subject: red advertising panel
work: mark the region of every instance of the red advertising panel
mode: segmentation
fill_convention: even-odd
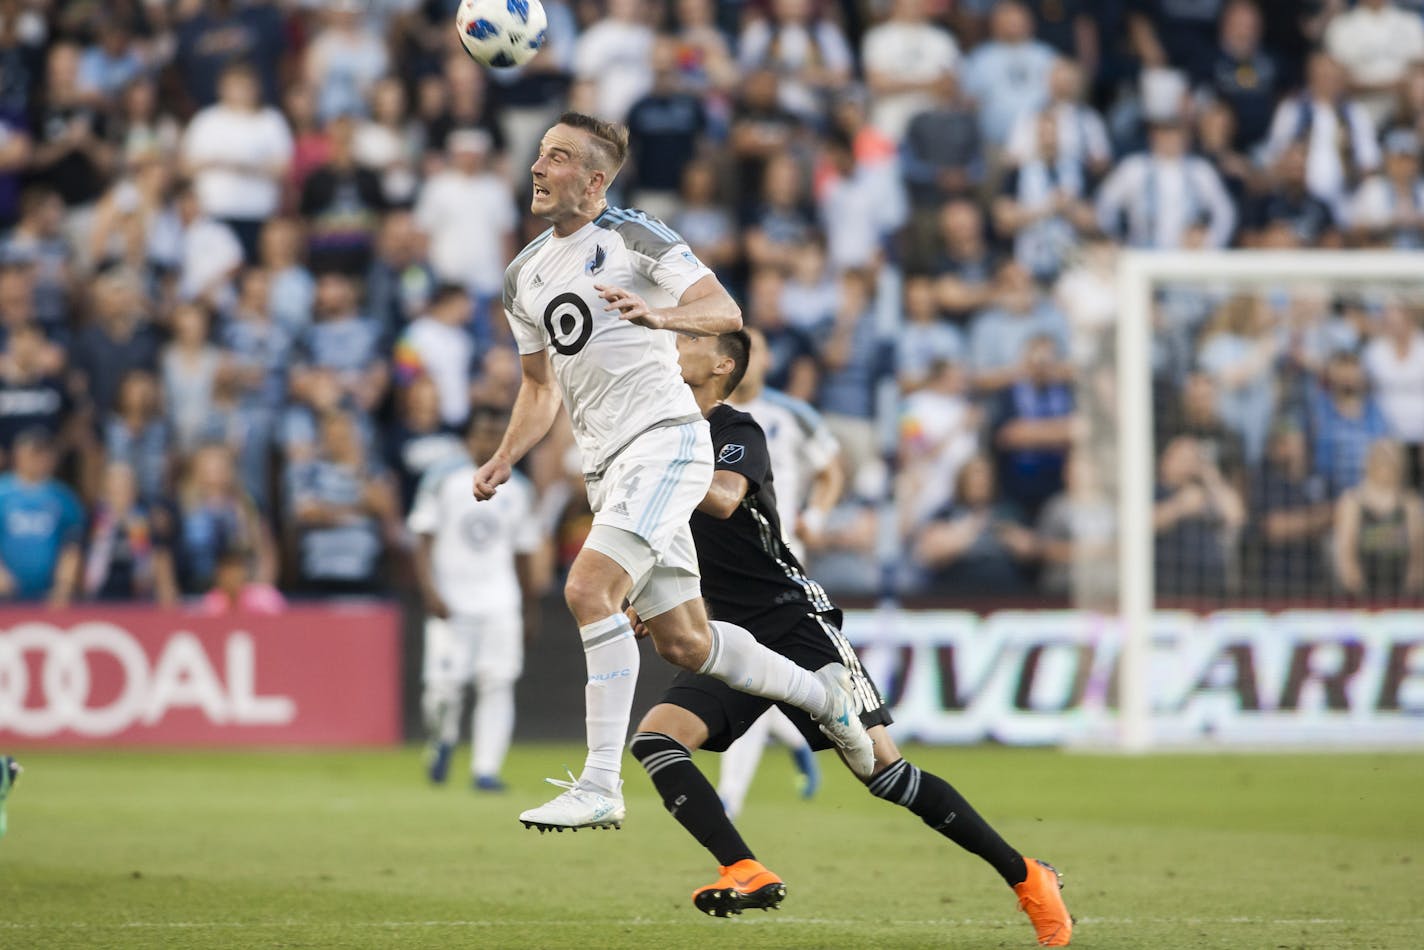
[[[399,617],[388,605],[295,607],[279,615],[196,616],[177,611],[130,609],[52,611],[9,609],[0,611],[0,749],[29,745],[360,745],[393,743],[400,739]]]

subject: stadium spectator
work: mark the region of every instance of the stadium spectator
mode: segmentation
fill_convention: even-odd
[[[948,319],[961,326],[967,326],[975,312],[991,303],[995,293],[995,274],[999,263],[989,242],[983,213],[975,203],[964,198],[949,201],[941,210],[938,222],[943,249],[942,255],[931,270],[938,275],[936,290],[939,304]]]
[[[752,269],[767,268],[790,269],[796,250],[808,242],[821,239],[809,212],[803,173],[799,161],[788,153],[769,158],[761,179],[760,202],[751,213],[744,233],[747,259]]]
[[[889,18],[867,31],[861,43],[861,63],[873,100],[871,120],[881,132],[897,143],[902,140],[913,117],[934,108],[936,93],[943,87],[945,78],[954,76],[959,62],[959,48],[952,34],[930,20],[926,13],[926,0],[894,0]]]
[[[268,0],[240,4],[233,0],[209,0],[180,8],[175,12],[177,22],[175,60],[185,92],[198,107],[206,107],[218,99],[222,73],[228,65],[251,61],[259,78],[263,102],[272,103],[278,100],[278,64],[285,51],[285,34],[277,7]]]
[[[180,299],[202,301],[215,308],[222,308],[230,302],[232,278],[243,264],[245,252],[238,236],[229,226],[203,214],[195,188],[189,182],[179,186],[175,203],[176,217],[179,228],[177,294]]]
[[[299,195],[308,175],[328,159],[330,152],[330,141],[327,133],[328,127],[319,120],[315,94],[311,87],[302,83],[295,83],[284,89],[282,103],[284,117],[290,126],[293,142],[292,158],[284,187],[284,207],[293,206],[295,197]]]
[[[25,122],[25,112],[22,101],[21,108],[15,111],[8,111],[0,106],[0,227],[9,227],[14,221],[18,212],[18,198],[24,173],[29,164],[33,147],[33,140]],[[14,74],[15,69],[7,69],[7,80],[15,85],[23,85]],[[0,103],[13,96],[0,92]]]
[[[762,267],[752,272],[747,293],[747,322],[762,331],[766,338],[770,356],[767,383],[769,387],[780,390],[804,401],[814,402],[819,375],[815,342],[802,330],[790,325],[785,316],[783,303],[785,280],[780,271],[771,267]]]
[[[1250,157],[1234,145],[1236,120],[1230,107],[1222,101],[1212,101],[1205,104],[1197,111],[1195,129],[1197,145],[1196,151],[1215,171],[1226,189],[1239,216],[1248,193],[1255,185],[1259,174]]]
[[[1309,247],[1338,247],[1341,242],[1338,220],[1331,206],[1311,193],[1306,180],[1308,147],[1305,142],[1294,142],[1287,146],[1272,167],[1265,191],[1250,198],[1243,227],[1243,244],[1278,249]]]
[[[146,64],[136,44],[128,21],[123,14],[97,18],[94,41],[84,49],[79,58],[77,83],[81,89],[98,99],[116,99],[129,84],[139,78]]]
[[[419,315],[427,305],[438,281],[425,256],[426,240],[410,212],[400,210],[386,213],[377,236],[374,259],[364,281],[368,314],[389,336],[398,333],[404,325]]]
[[[298,334],[306,328],[311,321],[315,305],[316,281],[302,260],[304,244],[301,224],[294,218],[273,218],[264,226],[260,246],[260,264],[270,280],[268,304],[272,318],[290,334]]]
[[[896,484],[896,495],[902,531],[909,532],[952,500],[960,469],[977,452],[982,414],[968,397],[968,377],[962,365],[948,360],[939,360],[930,365],[923,385],[904,399],[899,422],[899,441],[900,474]]]
[[[1204,90],[1228,107],[1235,120],[1233,147],[1248,152],[1264,140],[1268,132],[1277,100],[1285,86],[1285,79],[1272,52],[1263,45],[1264,30],[1261,10],[1253,0],[1230,0],[1222,10],[1219,22],[1219,40],[1209,74],[1204,77]]]
[[[236,548],[247,552],[253,574],[260,582],[272,583],[277,577],[277,556],[269,528],[238,480],[232,452],[225,445],[200,446],[187,460],[186,469],[176,496],[178,525],[173,546],[178,577],[182,590],[190,594],[201,594],[213,586],[220,562],[226,552]]]
[[[1242,499],[1224,478],[1219,468],[1205,457],[1196,438],[1178,435],[1168,442],[1159,459],[1153,518],[1156,584],[1158,596],[1220,599],[1236,579],[1227,576],[1236,535],[1246,518]]]
[[[359,165],[354,151],[355,121],[350,115],[339,115],[329,122],[329,148],[328,160],[308,174],[301,189],[299,211],[307,225],[308,261],[314,271],[336,270],[357,278],[363,277],[370,266],[374,241],[385,199],[381,182],[376,173]]]
[[[1117,554],[1117,513],[1115,501],[1103,488],[1096,462],[1084,452],[1075,450],[1067,456],[1063,466],[1064,489],[1046,501],[1035,524],[1036,552],[1041,565],[1038,581],[1040,591],[1057,598],[1070,597],[1075,606],[1090,608],[1096,605],[1104,607],[1115,602],[1119,580]]]
[[[442,421],[439,389],[430,375],[417,375],[397,392],[398,413],[385,442],[385,464],[395,474],[402,510],[408,512],[422,477],[436,464],[452,456],[457,456],[464,448],[457,430]]]
[[[1280,354],[1281,340],[1274,331],[1268,310],[1259,296],[1237,295],[1226,301],[1216,314],[1206,331],[1198,358],[1199,365],[1216,389],[1219,415],[1241,438],[1247,463],[1256,466],[1263,456],[1266,438],[1276,409],[1276,391],[1271,371]]]
[[[1420,143],[1414,131],[1400,129],[1388,133],[1384,139],[1384,163],[1382,173],[1367,177],[1355,192],[1346,213],[1352,235],[1358,244],[1408,250],[1424,247],[1424,178],[1420,174]]]
[[[875,438],[874,383],[881,358],[875,314],[871,308],[875,287],[872,279],[860,271],[846,271],[839,280],[841,305],[831,326],[820,331],[819,356],[824,368],[816,402],[842,449],[842,461],[849,480],[877,467],[878,461]],[[774,354],[775,346],[768,336],[768,350]]]
[[[1337,497],[1345,490],[1358,484],[1364,472],[1366,455],[1371,443],[1388,436],[1388,425],[1375,400],[1368,390],[1368,382],[1358,355],[1351,351],[1338,351],[1330,357],[1323,371],[1323,385],[1312,389],[1309,406],[1311,434],[1314,451],[1313,472],[1323,477],[1332,497]]]
[[[290,380],[294,394],[301,396],[309,383],[311,370],[328,370],[334,373],[342,395],[363,412],[371,412],[382,402],[389,383],[389,367],[383,353],[381,328],[358,312],[359,301],[353,280],[342,273],[331,272],[322,275],[317,285],[315,322],[298,338]]]
[[[154,373],[146,369],[132,369],[121,378],[113,409],[102,422],[101,439],[108,462],[122,462],[130,467],[135,476],[141,500],[149,504],[163,499],[170,484],[171,451],[175,440],[164,415],[159,382]]]
[[[319,421],[319,447],[315,458],[290,466],[287,473],[288,504],[295,532],[300,584],[314,593],[339,594],[367,594],[383,586],[378,570],[383,550],[383,529],[396,516],[396,495],[380,467],[371,461],[363,445],[363,436],[354,419],[345,412],[329,412]]]
[[[941,319],[936,302],[933,280],[922,274],[905,279],[903,294],[903,316],[896,342],[896,373],[903,392],[910,393],[925,385],[937,364],[962,362],[966,351],[963,336],[956,326]]]
[[[84,258],[98,270],[119,267],[141,274],[166,274],[176,270],[181,263],[183,230],[173,198],[173,179],[172,164],[154,152],[136,154],[127,164],[128,173],[109,187],[97,203],[83,252]]]
[[[201,305],[192,302],[178,305],[171,317],[172,339],[163,349],[160,359],[163,399],[168,425],[177,449],[185,454],[196,447],[214,411],[214,399],[220,373],[226,370],[226,361],[222,350],[210,341],[211,314]]]
[[[73,362],[98,413],[102,416],[114,408],[122,379],[132,370],[157,371],[159,348],[158,335],[143,313],[146,302],[137,278],[123,272],[112,272],[100,276],[91,285],[92,322],[79,336],[75,344]]]
[[[387,73],[389,64],[386,43],[361,0],[328,0],[322,12],[324,21],[304,52],[305,80],[316,93],[317,115],[325,122],[340,116],[364,113],[369,92],[380,78]]]
[[[1230,197],[1215,169],[1205,159],[1188,153],[1189,136],[1180,119],[1155,122],[1149,134],[1149,151],[1128,156],[1116,165],[1101,186],[1097,199],[1097,219],[1100,227],[1132,247],[1162,249],[1189,247],[1221,248],[1227,244],[1235,229],[1236,213]]]
[[[771,16],[756,16],[750,19],[740,36],[737,45],[739,64],[744,72],[768,68],[778,74],[778,100],[783,107],[806,121],[815,121],[825,115],[830,95],[843,89],[851,78],[853,63],[852,49],[839,27],[810,0],[770,0]]]
[[[1055,338],[1038,335],[1026,341],[1021,359],[1022,377],[999,391],[989,425],[999,464],[998,483],[1005,499],[1014,505],[1027,521],[1035,521],[1045,501],[1062,490],[1064,460],[1074,438],[1074,399],[1071,387],[1061,379]]]
[[[916,535],[913,542],[914,559],[929,575],[932,590],[961,597],[1000,597],[1020,595],[1029,589],[1026,565],[1036,556],[1037,544],[1033,533],[1021,523],[1013,508],[997,497],[991,460],[977,455],[964,463],[957,475],[953,502],[936,514]]]
[[[688,243],[690,248],[697,257],[726,280],[730,270],[741,258],[740,237],[733,214],[717,200],[718,184],[715,167],[708,161],[693,160],[683,171],[679,201],[669,223]]]
[[[925,107],[909,118],[903,138],[900,162],[913,210],[923,219],[933,220],[934,210],[950,199],[966,195],[982,181],[986,169],[976,110],[962,95],[957,73],[945,72],[933,86],[932,95]]]
[[[781,308],[790,324],[811,336],[815,336],[831,324],[840,305],[840,288],[828,265],[826,249],[818,234],[793,249],[790,270],[782,291]]]
[[[990,23],[991,40],[976,47],[965,60],[962,72],[965,91],[975,100],[979,108],[981,130],[986,141],[997,150],[1004,147],[1014,124],[1020,117],[1042,108],[1048,100],[1050,71],[1056,58],[1051,48],[1034,38],[1034,23],[1030,10],[1018,0],[1000,0],[993,7]]]
[[[739,189],[739,197],[744,207],[750,207],[756,196],[765,194],[764,176],[770,173],[770,163],[779,156],[788,156],[788,150],[800,128],[801,120],[778,102],[778,74],[770,69],[757,69],[748,75],[741,87],[741,95],[734,108],[729,137],[731,151],[736,160],[735,180]]]
[[[426,180],[415,208],[415,220],[430,238],[430,263],[439,281],[465,285],[477,299],[488,300],[502,292],[504,264],[513,257],[513,239],[518,221],[508,183],[489,169],[490,138],[482,129],[453,130],[448,139],[449,167]]]
[[[1043,155],[1052,163],[1066,161],[1085,171],[1090,180],[1097,180],[1110,169],[1112,161],[1111,144],[1102,118],[1093,107],[1083,101],[1086,89],[1082,69],[1073,61],[1061,58],[1054,61],[1048,75],[1048,101],[1043,109],[1019,116],[1012,126],[1006,146],[1006,159],[1018,165]],[[1045,152],[1039,142],[1039,133],[1045,118],[1050,119],[1055,133],[1053,147]]]
[[[844,131],[832,130],[824,141],[816,173],[815,194],[831,267],[838,272],[850,269],[873,267],[882,262],[888,237],[903,224],[908,211],[899,178],[876,164],[858,157],[853,141]]]
[[[246,271],[241,279],[237,304],[222,323],[219,336],[228,364],[225,383],[231,387],[234,420],[241,434],[236,446],[242,485],[264,511],[269,509],[268,473],[269,457],[277,423],[287,392],[287,368],[294,344],[293,335],[275,319],[271,305],[271,278],[266,270],[254,268]]]
[[[419,376],[428,376],[435,384],[439,395],[440,417],[444,425],[457,428],[463,424],[469,411],[471,382],[475,359],[474,343],[468,329],[472,313],[471,299],[462,286],[445,284],[437,288],[426,313],[410,323],[396,345],[394,361],[397,382],[402,383]]]
[[[63,380],[53,370],[47,358],[48,345],[43,333],[35,323],[21,323],[8,331],[0,358],[0,468],[8,467],[11,451],[18,436],[27,431],[41,432],[53,442],[61,439],[61,432],[70,434],[64,441],[72,445],[84,420],[72,414],[73,404]],[[65,454],[60,442],[57,454]]]
[[[101,494],[90,515],[82,573],[82,595],[85,600],[108,601],[152,601],[161,606],[172,606],[178,598],[169,534],[170,519],[140,502],[134,470],[125,462],[111,462],[105,469]]]
[[[1026,268],[1014,261],[1007,261],[1000,266],[995,279],[995,304],[978,315],[971,326],[969,334],[969,354],[976,389],[992,392],[1009,387],[1027,377],[1024,355],[1028,352],[1027,342],[1037,337],[1045,337],[1055,345],[1055,363],[1047,372],[1055,378],[1067,378],[1067,369],[1061,362],[1068,352],[1069,332],[1066,318],[1036,285]]]
[[[80,542],[84,526],[83,507],[71,490],[53,478],[55,457],[50,438],[41,431],[25,431],[16,438],[12,451],[12,471],[0,476],[0,597],[14,601],[47,601],[53,606],[67,606],[76,592],[80,569]]]
[[[1291,143],[1306,143],[1306,182],[1312,194],[1328,204],[1338,215],[1343,212],[1345,195],[1365,176],[1375,171],[1380,162],[1380,149],[1376,137],[1376,127],[1368,112],[1348,95],[1344,73],[1339,64],[1324,53],[1315,53],[1310,57],[1307,68],[1307,86],[1301,93],[1278,104],[1272,123],[1265,154],[1268,161],[1277,160]]]
[[[676,41],[661,37],[652,48],[653,83],[651,89],[631,105],[627,118],[631,167],[623,171],[634,183],[633,203],[648,214],[669,221],[678,211],[678,196],[685,169],[696,156],[708,123],[706,111],[699,97],[682,89]]]
[[[1210,71],[1216,42],[1218,18],[1225,5],[1224,0],[1200,0],[1188,3],[1179,3],[1172,0],[1145,0],[1128,6],[1127,37],[1134,52],[1144,66],[1151,68],[1173,67],[1185,71],[1194,83],[1206,79]]]
[[[464,53],[451,51],[447,54],[442,67],[442,77],[437,80],[440,93],[438,110],[421,112],[425,122],[424,145],[432,165],[439,166],[439,152],[451,150],[450,135],[459,130],[479,130],[489,136],[490,150],[498,152],[505,148],[503,134],[495,117],[494,105],[490,97],[488,71],[482,69]]]
[[[594,101],[599,118],[612,121],[622,121],[635,101],[651,89],[653,82],[652,57],[655,34],[645,21],[646,12],[641,0],[609,0],[604,17],[580,33],[574,49],[573,71],[576,79],[595,82]]]
[[[287,124],[276,109],[262,105],[259,79],[253,67],[240,64],[224,68],[219,83],[219,101],[196,114],[184,134],[182,151],[185,173],[193,178],[201,212],[229,226],[240,241],[246,261],[255,262],[262,223],[278,210],[282,186],[293,157],[293,140]]]
[[[1404,456],[1396,443],[1381,439],[1370,446],[1366,457],[1362,482],[1341,494],[1336,507],[1333,547],[1338,581],[1345,592],[1370,604],[1387,604],[1424,593],[1424,502],[1404,485]]]
[[[1057,142],[1059,123],[1053,115],[1044,112],[1037,119],[1039,128],[1035,137],[1037,152],[1004,175],[1000,193],[993,206],[995,228],[1001,238],[1012,240],[1015,259],[1038,280],[1048,282],[1055,279],[1078,244],[1079,233],[1091,230],[1095,225],[1093,210],[1088,200],[1087,170],[1071,158],[1060,157]]]
[[[1405,10],[1391,0],[1360,0],[1352,8],[1332,18],[1323,36],[1324,48],[1347,72],[1353,91],[1369,110],[1377,125],[1389,120],[1395,101],[1395,92],[1409,67],[1424,60],[1424,26],[1418,10]]]
[[[1188,374],[1179,395],[1175,394],[1178,405],[1173,406],[1169,403],[1157,417],[1159,425],[1153,441],[1163,446],[1175,434],[1188,435],[1195,439],[1205,459],[1218,468],[1229,483],[1241,491],[1246,485],[1247,468],[1244,441],[1240,433],[1226,422],[1223,414],[1220,384],[1210,375],[1199,371]]]
[[[36,130],[36,145],[30,157],[29,177],[32,183],[45,185],[61,196],[68,211],[67,232],[72,236],[82,236],[93,208],[101,193],[112,160],[112,151],[105,137],[107,129],[105,114],[99,103],[80,87],[78,79],[79,49],[70,42],[57,42],[49,48],[44,82],[31,101],[30,127]]]
[[[375,83],[370,95],[370,117],[361,123],[356,130],[352,147],[357,164],[379,176],[384,203],[389,207],[407,207],[413,203],[418,183],[417,171],[420,157],[420,145],[415,124],[409,116],[405,88],[397,77],[387,76]]]
[[[253,559],[251,553],[235,546],[224,551],[219,560],[212,587],[199,601],[197,611],[200,616],[221,616],[233,613],[242,613],[262,615],[276,615],[286,610],[286,600],[275,586],[252,579],[251,566]]]
[[[42,186],[25,190],[20,199],[20,217],[0,248],[0,258],[13,263],[29,266],[31,272],[34,314],[41,324],[63,335],[67,333],[70,315],[70,299],[74,278],[75,262],[70,243],[63,235],[65,206],[58,194]]]
[[[1301,598],[1314,594],[1325,579],[1324,545],[1333,521],[1335,507],[1328,496],[1323,479],[1311,473],[1307,437],[1298,424],[1283,420],[1273,431],[1268,442],[1264,467],[1252,478],[1249,508],[1251,523],[1247,538],[1244,577],[1248,579],[1248,592],[1271,598]]]
[[[1404,301],[1394,298],[1386,301],[1377,318],[1376,332],[1363,349],[1362,361],[1384,417],[1388,424],[1390,437],[1401,444],[1410,484],[1417,489],[1424,478],[1424,334],[1416,311],[1407,307]]]
[[[706,96],[713,102],[721,104],[722,94],[736,86],[740,77],[727,37],[717,25],[718,4],[712,0],[678,0],[676,7],[676,37],[679,64],[688,88]]]
[[[161,104],[157,81],[151,74],[145,73],[127,83],[119,93],[119,107],[110,128],[110,139],[115,145],[121,167],[131,167],[134,163],[149,158],[157,158],[168,164],[178,156],[182,135],[181,127],[174,115]]]

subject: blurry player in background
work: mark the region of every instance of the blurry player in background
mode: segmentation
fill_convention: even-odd
[[[1014,889],[1043,946],[1064,946],[1069,944],[1073,924],[1060,895],[1061,878],[1049,864],[1023,856],[1002,839],[952,785],[904,760],[885,728],[892,721],[874,684],[861,668],[840,627],[842,614],[816,582],[806,576],[781,536],[767,442],[754,419],[721,402],[744,373],[750,342],[744,332],[678,340],[683,373],[710,423],[717,461],[713,483],[690,522],[711,612],[752,627],[766,645],[797,662],[813,666],[837,658],[850,669],[862,719],[874,738],[874,774],[863,779],[872,795],[910,810],[933,830],[986,861]],[[714,789],[690,759],[692,749],[724,750],[773,704],[771,700],[734,691],[718,680],[681,670],[662,699],[641,721],[630,749],[648,773],[670,814],[718,860],[719,880],[693,891],[694,905],[707,914],[722,917],[781,904],[787,885],[756,859],[721,806]],[[827,745],[803,713],[782,707],[815,748]],[[641,625],[630,607],[630,617],[641,634]],[[855,855],[856,864],[863,865],[867,856]]]
[[[816,410],[804,402],[765,385],[770,356],[765,336],[758,329],[746,328],[751,346],[746,374],[726,402],[734,408],[752,415],[765,435],[772,470],[778,474],[776,501],[784,541],[800,562],[805,560],[805,540],[815,544],[843,489],[844,475],[839,460],[839,444]],[[721,756],[718,792],[729,816],[735,818],[741,811],[769,736],[787,747],[802,778],[801,791],[803,798],[812,798],[820,784],[820,771],[810,745],[791,721],[774,706]]]
[[[7,830],[7,822],[5,805],[9,794],[22,770],[19,764],[10,756],[0,756],[0,838],[3,838]]]
[[[466,685],[474,684],[475,697],[472,718],[472,785],[480,791],[503,791],[500,771],[510,743],[514,724],[514,685],[522,670],[525,634],[537,615],[537,596],[547,584],[551,558],[535,508],[534,487],[516,472],[496,499],[487,504],[477,503],[468,490],[478,464],[490,458],[498,446],[508,417],[499,409],[476,405],[467,420],[466,450],[433,465],[421,481],[407,523],[416,537],[415,570],[426,610],[422,708],[432,744],[427,773],[433,783],[444,783],[459,732]]]
[[[567,112],[545,135],[532,168],[531,212],[554,225],[518,254],[505,273],[504,308],[521,357],[523,375],[505,440],[472,479],[475,497],[489,500],[510,476],[514,465],[545,436],[563,403],[581,455],[594,523],[566,578],[565,597],[579,628],[587,666],[585,693],[588,754],[582,774],[568,782],[548,780],[566,790],[551,801],[519,816],[527,828],[619,827],[625,815],[620,772],[640,654],[622,604],[634,604],[660,655],[674,664],[808,711],[860,774],[869,774],[873,761],[870,739],[855,716],[848,671],[835,661],[813,673],[764,648],[745,628],[706,618],[688,519],[707,491],[713,463],[707,423],[679,371],[675,333],[710,337],[742,326],[739,306],[676,233],[639,211],[609,208],[605,192],[627,158],[627,129],[585,115]]]

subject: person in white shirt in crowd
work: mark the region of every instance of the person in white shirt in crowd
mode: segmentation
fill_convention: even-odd
[[[1424,333],[1415,301],[1389,298],[1377,316],[1376,332],[1364,348],[1362,361],[1381,411],[1388,423],[1391,437],[1402,444],[1412,485],[1417,489],[1424,480]]]
[[[1274,164],[1292,142],[1307,142],[1307,184],[1312,194],[1328,204],[1338,216],[1343,217],[1345,198],[1351,188],[1380,165],[1380,153],[1375,124],[1368,111],[1348,95],[1345,74],[1339,63],[1324,53],[1314,53],[1307,62],[1307,88],[1298,95],[1282,101],[1276,110],[1264,155],[1267,164]]]
[[[927,371],[924,384],[906,398],[901,410],[899,447],[901,463],[895,490],[900,530],[908,538],[926,521],[952,501],[960,470],[978,451],[978,433],[983,416],[969,396],[969,376],[962,361],[940,358],[932,362]]]
[[[827,238],[827,249],[831,268],[837,272],[876,266],[883,260],[883,240],[903,224],[909,212],[902,184],[897,175],[884,173],[884,168],[870,166],[857,160],[853,143],[845,133],[836,128],[829,133],[823,147],[824,172],[816,195],[822,226]]]
[[[1378,125],[1388,121],[1396,105],[1395,93],[1411,65],[1424,61],[1424,22],[1418,9],[1407,11],[1390,0],[1358,0],[1352,9],[1338,14],[1330,22],[1323,37],[1324,49],[1348,71],[1351,88]]]
[[[1128,155],[1114,168],[1100,188],[1096,203],[1099,228],[1134,248],[1175,249],[1190,246],[1221,248],[1227,245],[1236,226],[1236,210],[1217,172],[1203,159],[1188,153],[1188,132],[1179,119],[1155,122],[1149,134],[1149,151]]]
[[[180,189],[175,202],[178,222],[181,232],[180,245],[181,249],[177,285],[180,300],[201,300],[216,308],[223,309],[233,300],[232,280],[243,263],[243,247],[231,227],[203,213],[195,184],[186,183]]]
[[[341,115],[364,114],[368,95],[375,83],[388,72],[390,63],[385,40],[371,19],[362,0],[332,0],[325,7],[324,22],[307,49],[305,60],[305,79],[316,92],[318,117],[324,122]]]
[[[230,226],[242,245],[245,261],[256,262],[258,238],[264,222],[278,211],[282,186],[293,157],[293,139],[284,118],[276,109],[262,105],[259,79],[252,67],[240,63],[225,68],[219,82],[219,102],[200,110],[189,125],[182,143],[182,159],[185,172],[193,177],[203,213]]]
[[[1424,248],[1424,180],[1420,174],[1420,142],[1414,131],[1407,129],[1397,129],[1384,136],[1385,159],[1382,173],[1370,176],[1357,189],[1350,203],[1347,224],[1358,243],[1402,249]]]
[[[761,68],[770,68],[780,75],[778,95],[782,107],[806,119],[813,120],[825,114],[827,95],[845,87],[850,80],[853,66],[853,52],[839,27],[816,10],[811,0],[772,0],[772,18],[756,17],[751,20],[741,34],[738,44],[739,63],[745,73]]]
[[[396,362],[399,372],[413,369],[430,377],[438,388],[441,422],[452,427],[461,425],[468,415],[475,354],[474,342],[468,328],[472,317],[472,301],[463,286],[447,283],[436,289],[425,314],[410,323],[396,347]]]
[[[1056,57],[1052,48],[1034,38],[1034,22],[1031,10],[1016,0],[1001,0],[993,8],[990,24],[991,39],[976,48],[965,61],[963,72],[965,91],[979,103],[981,126],[985,139],[995,148],[1003,148],[1015,122],[1023,115],[1038,111],[1048,100],[1049,74]]]
[[[478,300],[490,299],[502,290],[504,264],[514,256],[518,217],[508,180],[491,170],[488,159],[492,141],[487,133],[478,129],[459,129],[448,136],[449,165],[426,181],[415,207],[416,223],[430,238],[429,259],[438,281],[465,285]]]
[[[1083,102],[1085,87],[1082,70],[1076,62],[1061,57],[1054,62],[1048,77],[1049,103],[1039,112],[1020,116],[1013,125],[1006,146],[1007,158],[1011,163],[1022,164],[1040,156],[1038,139],[1042,116],[1052,118],[1056,132],[1055,159],[1075,161],[1095,178],[1105,174],[1112,165],[1112,148],[1103,118],[1092,107]]]
[[[771,355],[764,335],[755,328],[746,329],[751,342],[746,374],[726,400],[733,408],[750,414],[765,434],[772,471],[778,473],[776,505],[785,544],[799,560],[805,560],[807,543],[817,544],[844,487],[844,474],[839,463],[840,446],[818,412],[808,404],[765,385]],[[801,796],[810,799],[819,787],[820,773],[811,749],[802,734],[775,705],[723,753],[717,792],[730,818],[740,813],[769,737],[787,746],[802,777]]]
[[[579,36],[574,49],[573,70],[576,79],[593,83],[595,88],[593,105],[599,117],[609,121],[622,121],[633,104],[653,87],[652,53],[656,34],[646,22],[646,13],[642,0],[609,0],[606,16],[592,25]]]
[[[473,684],[475,696],[472,718],[472,785],[476,790],[496,792],[505,789],[500,772],[511,741],[515,719],[514,686],[522,671],[526,631],[533,633],[538,613],[537,597],[548,583],[550,561],[532,483],[516,472],[493,499],[478,503],[469,490],[477,465],[495,454],[507,420],[503,410],[478,405],[470,411],[464,451],[430,468],[422,479],[406,525],[417,538],[413,558],[426,615],[422,706],[432,745],[426,775],[436,785],[446,782],[454,746],[458,742],[465,687]]]
[[[357,163],[380,174],[383,194],[389,205],[405,207],[413,200],[418,183],[416,171],[420,160],[419,132],[408,114],[406,94],[400,78],[386,76],[375,84],[370,94],[371,118],[361,124],[355,133],[354,148]]]
[[[1080,233],[1095,230],[1095,218],[1089,199],[1088,173],[1076,158],[1064,155],[1058,147],[1059,124],[1053,113],[1045,112],[1038,115],[1037,154],[1009,172],[1003,180],[1001,193],[992,206],[995,229],[1004,238],[1012,238],[1015,258],[1039,280],[1050,281],[1055,279],[1079,246]]]
[[[953,34],[930,21],[925,12],[925,0],[894,0],[889,19],[866,32],[861,45],[861,56],[867,84],[872,94],[871,121],[882,133],[897,143],[901,141],[912,117],[936,106],[935,90],[944,76],[955,71],[961,56]]]

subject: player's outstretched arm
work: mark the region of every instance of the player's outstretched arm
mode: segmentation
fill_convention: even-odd
[[[716,518],[725,520],[734,513],[749,489],[750,483],[746,477],[736,472],[728,470],[716,470],[712,482],[702,502],[697,506],[697,510]]]
[[[665,329],[697,336],[715,336],[740,329],[743,325],[740,307],[715,276],[707,274],[688,287],[681,296],[676,307],[653,310],[642,297],[622,288],[606,285],[594,285],[607,304],[605,310],[618,313],[621,319],[654,329]]]
[[[498,487],[509,479],[513,465],[521,459],[547,434],[559,410],[560,400],[547,350],[521,355],[522,381],[511,414],[510,421],[500,446],[492,458],[480,466],[473,479],[473,494],[479,501],[488,500],[494,496]]]

